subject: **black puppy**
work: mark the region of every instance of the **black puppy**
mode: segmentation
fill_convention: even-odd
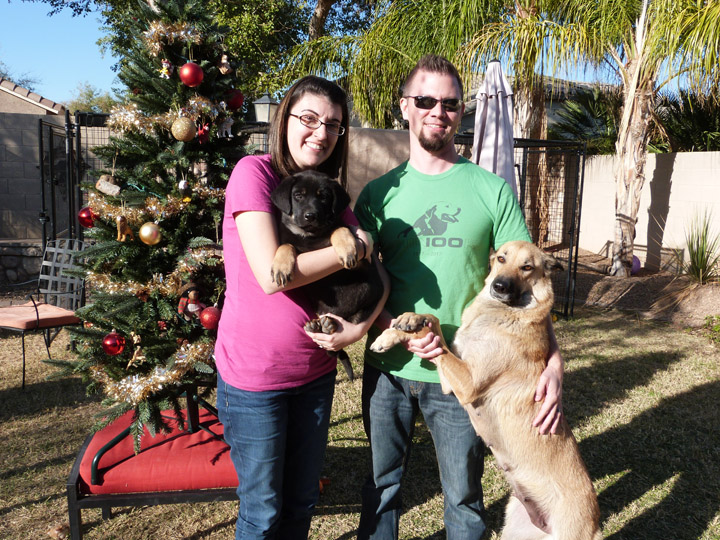
[[[332,245],[336,250],[344,269],[304,286],[319,318],[306,322],[305,329],[312,332],[334,333],[338,328],[335,319],[323,315],[330,313],[337,315],[355,324],[368,319],[382,296],[383,286],[375,264],[358,258],[354,236],[341,220],[341,215],[350,202],[350,197],[340,184],[325,174],[315,171],[304,171],[284,178],[271,195],[271,200],[282,213],[279,227],[280,245],[273,260],[271,275],[274,282],[283,286],[292,280],[297,253],[314,250]],[[339,359],[352,381],[354,376],[347,352],[341,350],[327,352]]]

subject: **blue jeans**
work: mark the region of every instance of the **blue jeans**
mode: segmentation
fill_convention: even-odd
[[[481,481],[484,465],[484,444],[474,431],[467,413],[454,396],[443,394],[439,383],[427,383],[412,381],[383,372],[366,363],[364,367],[362,403],[365,428],[371,447],[373,472],[362,491],[362,507],[358,536],[358,540],[397,540],[401,507],[401,479],[407,464],[416,416],[421,411],[432,436],[436,451],[444,497],[444,518],[447,540],[479,540],[485,531]]]
[[[324,459],[336,375],[334,371],[302,386],[285,390],[255,392],[238,389],[226,383],[218,375],[217,401],[219,416],[224,428],[225,439],[231,447],[231,457],[239,479],[238,496],[240,500],[235,540],[307,540],[312,515],[319,495],[319,480]]]

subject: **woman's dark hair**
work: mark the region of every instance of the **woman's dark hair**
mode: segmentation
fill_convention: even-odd
[[[287,124],[288,114],[296,102],[305,94],[311,94],[325,97],[332,103],[341,107],[342,113],[341,125],[345,128],[345,134],[339,137],[332,154],[316,169],[338,180],[343,187],[347,188],[347,164],[349,129],[347,98],[345,91],[333,82],[316,76],[306,76],[297,81],[288,91],[280,103],[270,127],[269,138],[271,161],[272,166],[279,176],[284,177],[298,172],[299,168],[292,158],[287,142]]]

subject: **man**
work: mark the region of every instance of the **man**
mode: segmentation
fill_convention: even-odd
[[[449,344],[460,324],[462,312],[482,288],[487,274],[490,251],[511,240],[530,240],[517,200],[504,180],[457,155],[453,140],[464,111],[462,83],[455,67],[443,57],[429,55],[420,60],[403,84],[400,108],[409,125],[410,160],[364,187],[354,209],[362,228],[371,234],[382,255],[383,263],[391,277],[391,292],[385,308],[368,337],[368,345],[397,316],[406,311],[435,314]],[[445,502],[444,522],[448,540],[479,540],[485,532],[481,482],[485,446],[472,427],[467,413],[453,395],[443,395],[433,358],[440,353],[438,337],[432,334],[382,354],[366,350],[363,380],[363,418],[372,453],[372,476],[363,488],[363,502],[358,539],[397,540],[401,505],[400,486],[417,413],[421,411],[435,443]],[[536,400],[545,402],[534,423],[542,433],[554,432],[559,422],[563,363],[552,332],[553,352],[537,387]]]

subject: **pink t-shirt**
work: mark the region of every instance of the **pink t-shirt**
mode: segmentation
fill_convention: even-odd
[[[303,329],[304,322],[316,316],[301,288],[269,295],[263,292],[252,273],[241,243],[233,214],[244,211],[259,211],[272,213],[277,216],[277,211],[270,199],[270,194],[281,181],[270,165],[270,155],[243,157],[235,167],[227,185],[223,224],[223,243],[226,280],[225,300],[220,320],[215,351],[216,365],[224,381],[237,388],[252,391],[276,390],[301,386],[335,369],[336,361],[310,339]],[[358,223],[348,208],[345,217],[347,222]]]

